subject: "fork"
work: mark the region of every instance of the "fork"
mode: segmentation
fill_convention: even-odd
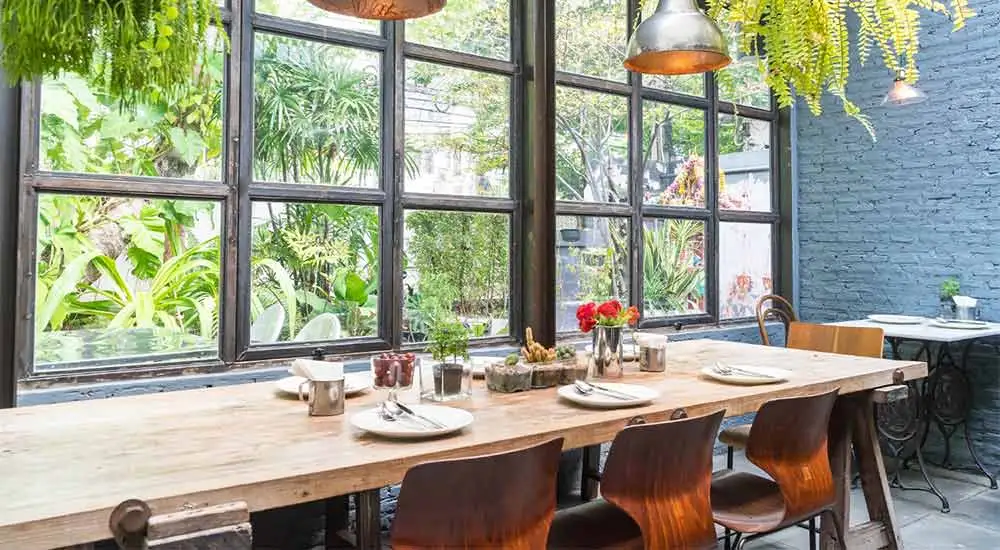
[[[714,369],[718,373],[724,376],[730,376],[734,374],[746,376],[765,378],[777,378],[771,375],[759,372],[750,371],[727,365],[716,363]]]

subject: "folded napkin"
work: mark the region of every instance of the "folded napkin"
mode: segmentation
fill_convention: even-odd
[[[954,296],[953,300],[957,307],[961,307],[974,308],[977,304],[977,299],[965,296]]]
[[[292,364],[291,369],[293,374],[310,380],[319,381],[335,381],[344,379],[343,363],[339,362],[331,362],[301,359],[296,359]]]

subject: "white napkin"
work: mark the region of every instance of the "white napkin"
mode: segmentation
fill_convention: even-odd
[[[666,346],[668,339],[666,335],[654,333],[635,333],[634,340],[639,347],[652,348],[662,348]]]
[[[953,299],[954,303],[959,307],[975,308],[977,304],[977,299],[965,296],[954,296]]]
[[[310,380],[319,381],[335,381],[344,379],[343,363],[339,362],[331,362],[301,359],[296,359],[292,364],[291,370],[295,375],[303,377]]]

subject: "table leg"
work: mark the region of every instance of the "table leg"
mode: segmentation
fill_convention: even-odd
[[[359,550],[378,550],[381,545],[381,504],[379,488],[355,493],[356,513],[356,545]]]
[[[331,549],[350,548],[354,546],[347,540],[343,536],[349,528],[349,505],[348,501],[349,497],[345,495],[328,499],[324,502],[325,512],[325,549]]]
[[[832,513],[836,518],[825,515],[821,518],[821,542],[820,549],[825,550],[838,549],[841,541],[837,541],[836,520],[840,525],[849,526],[849,503],[852,474],[851,469],[851,418],[848,399],[840,398],[835,404],[831,417],[829,433],[828,450],[835,487],[836,503]],[[811,541],[814,535],[810,534]]]
[[[598,495],[600,475],[600,453],[601,449],[600,445],[591,445],[583,448],[582,472],[581,477],[581,499],[584,501],[590,501],[595,499]]]

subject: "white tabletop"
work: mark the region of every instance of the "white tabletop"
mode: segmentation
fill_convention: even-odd
[[[899,324],[877,323],[867,319],[839,322],[830,324],[842,326],[871,327],[879,327],[883,329],[886,337],[924,341],[943,342],[947,343],[971,340],[993,336],[1000,336],[1000,323],[988,323],[986,327],[981,329],[962,329],[946,328],[930,325],[931,319],[926,319],[924,323],[905,325]]]

